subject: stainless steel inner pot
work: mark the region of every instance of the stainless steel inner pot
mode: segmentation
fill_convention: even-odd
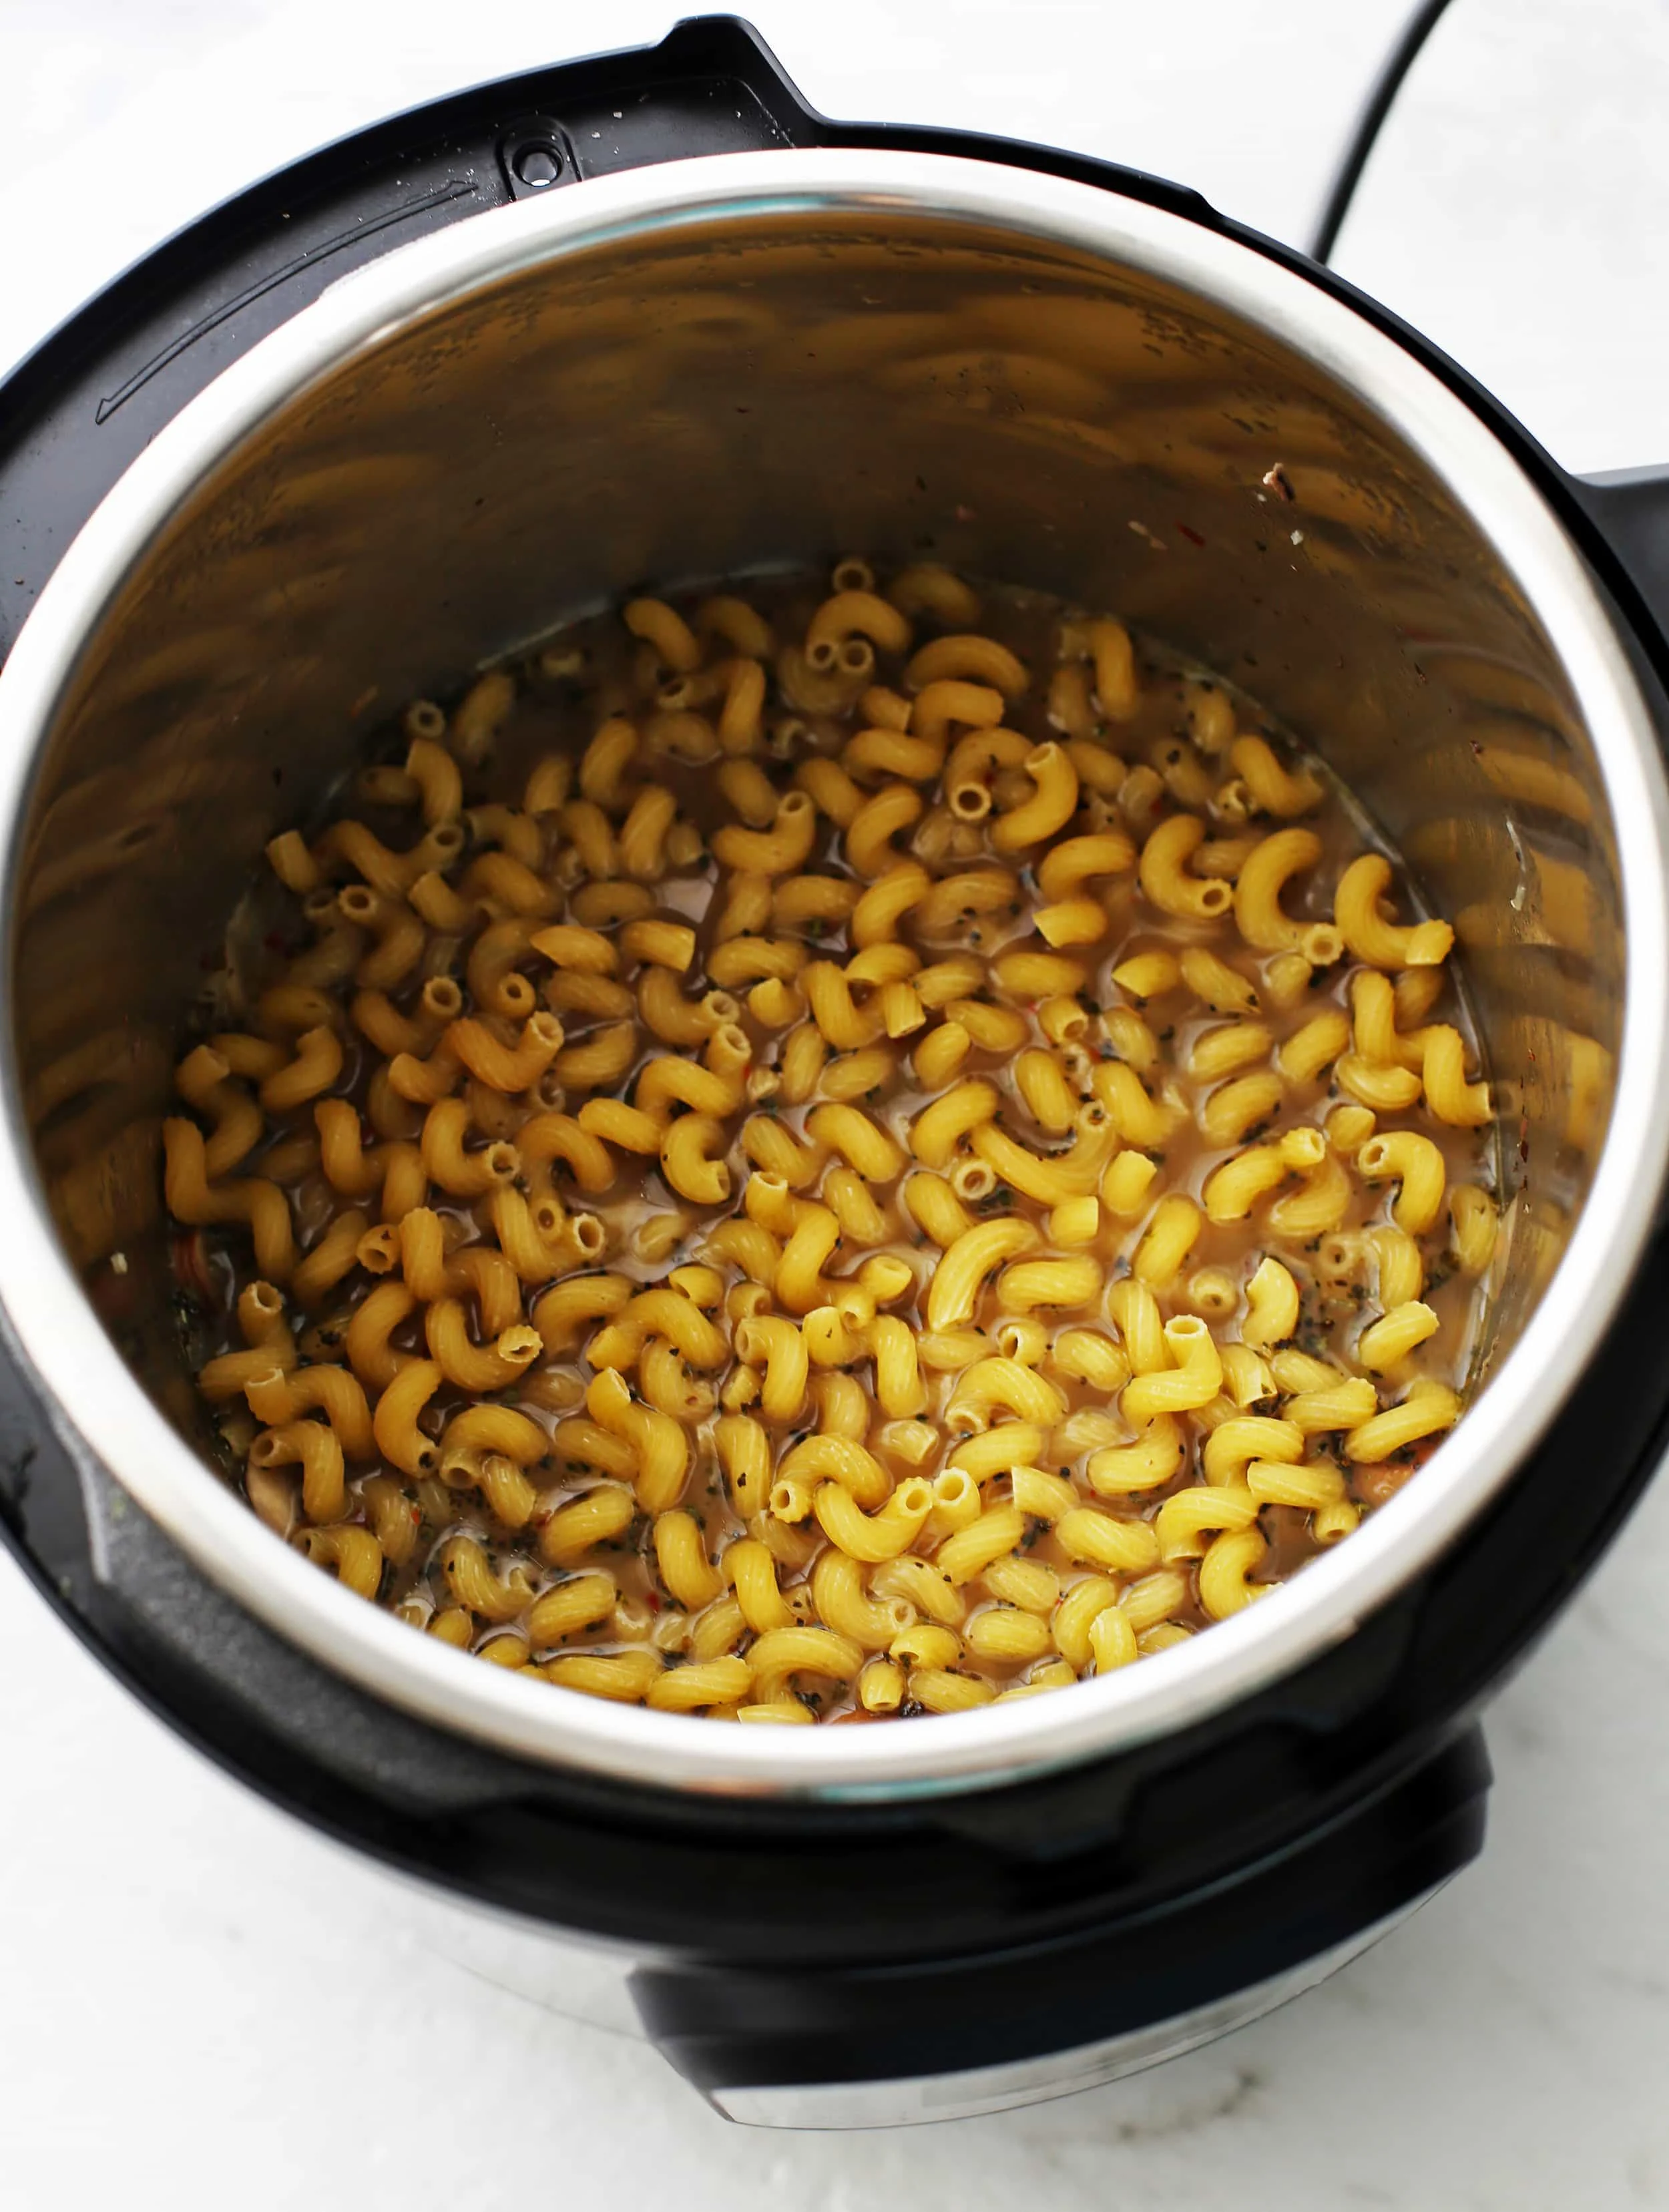
[[[851,1796],[1003,1784],[1196,1721],[1330,1647],[1489,1508],[1579,1376],[1629,1279],[1665,1176],[1666,793],[1650,719],[1607,612],[1552,513],[1490,430],[1406,351],[1297,274],[1186,220],[1073,182],[929,155],[822,150],[726,155],[601,179],[470,220],[349,276],[226,373],[156,439],[68,551],[0,678],[0,823],[8,859],[0,1308],[79,1467],[101,1464],[211,1577],[296,1644],[395,1705],[530,1757],[687,1788]],[[306,813],[372,723],[491,657],[635,586],[926,545],[952,563],[1108,606],[1237,678],[1335,763],[1457,923],[1493,1075],[1507,1100],[1513,1203],[1476,1402],[1429,1465],[1358,1534],[1261,1604],[1180,1649],[1058,1696],[913,1726],[832,1731],[749,1730],[601,1704],[470,1664],[353,1597],[273,1537],[203,1462],[162,1300],[157,1135],[180,1022],[266,837]],[[108,1334],[88,1297],[117,1252],[154,1297]],[[1296,502],[1264,482],[1278,461]]]

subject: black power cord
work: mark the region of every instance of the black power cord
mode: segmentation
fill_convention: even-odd
[[[1327,264],[1375,143],[1404,80],[1449,3],[1449,0],[1423,0],[1380,72],[1335,174],[1309,252],[1314,261]]]

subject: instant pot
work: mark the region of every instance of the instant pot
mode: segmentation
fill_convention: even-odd
[[[984,2111],[1112,2078],[1249,2020],[1360,1950],[1477,1855],[1490,1776],[1476,1715],[1614,1534],[1664,1443],[1669,1038],[1666,1030],[1669,500],[1656,480],[1574,480],[1453,362],[1326,270],[1159,179],[1049,149],[947,132],[835,125],[810,112],[744,25],[689,21],[656,47],[495,83],[380,124],[270,179],[169,241],[84,308],[0,386],[0,824],[5,848],[0,1512],[9,1545],[66,1623],[167,1722],[280,1806],[422,1885],[435,1937],[542,2000],[646,2036],[725,2114],[760,2124],[857,2126]],[[156,1149],[181,1020],[264,840],[307,814],[359,741],[400,705],[630,588],[857,551],[932,557],[1104,605],[1236,678],[1335,763],[1455,923],[1504,1121],[1506,1219],[1475,1398],[1460,1429],[1360,1532],[1260,1603],[1181,1647],[1053,1697],[886,1726],[750,1730],[598,1703],[466,1661],[357,1599],[273,1538],[206,1462],[176,1343]]]

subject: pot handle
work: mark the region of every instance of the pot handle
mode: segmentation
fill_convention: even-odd
[[[1669,688],[1669,467],[1630,469],[1566,479],[1590,539],[1584,550],[1635,632],[1660,680]]]

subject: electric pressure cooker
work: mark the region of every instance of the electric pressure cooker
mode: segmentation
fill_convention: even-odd
[[[277,1804],[416,1881],[489,1972],[647,2037],[724,2113],[752,2123],[853,2126],[986,2110],[1114,2077],[1250,2019],[1370,1942],[1478,1853],[1490,1776],[1477,1711],[1579,1583],[1654,1468],[1666,1428],[1669,1036],[1666,1032],[1669,501],[1659,482],[1573,479],[1452,362],[1328,271],[1157,179],[1046,149],[939,131],[835,125],[810,112],[744,25],[685,22],[659,46],[495,83],[386,121],[271,177],[170,240],[87,306],[0,386],[0,824],[5,848],[0,1516],[8,1544],[70,1627],[167,1721]],[[329,786],[358,726],[628,587],[858,550],[932,556],[1102,604],[1236,678],[1334,763],[1460,926],[1475,1010],[1508,1119],[1508,1235],[1473,1404],[1431,1462],[1351,1539],[1255,1607],[1181,1647],[1053,1698],[876,1728],[750,1730],[600,1704],[462,1660],[355,1597],[276,1540],[205,1462],[174,1339],[155,1145],[183,1011],[257,853]]]

